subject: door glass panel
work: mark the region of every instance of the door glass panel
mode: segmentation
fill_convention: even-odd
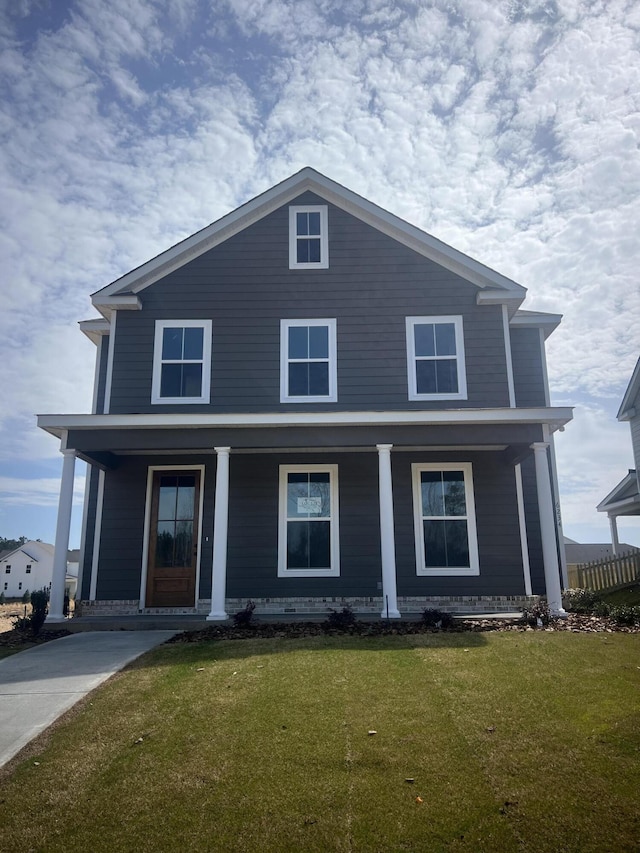
[[[176,519],[194,519],[195,485],[195,477],[180,477],[179,482],[179,486],[177,492],[177,496]]]
[[[180,520],[176,522],[176,529],[174,563],[175,566],[186,566],[191,564],[193,540],[193,521],[189,520]]]
[[[175,518],[176,502],[176,493],[177,477],[163,477],[161,480],[161,485],[159,490],[158,519],[169,519],[173,520]]]
[[[156,565],[162,568],[171,567],[173,564],[175,533],[175,521],[159,521],[157,527],[156,556]]]

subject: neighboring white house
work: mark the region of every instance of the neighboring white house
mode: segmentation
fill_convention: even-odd
[[[53,565],[54,548],[52,544],[36,541],[28,541],[15,550],[0,555],[0,592],[3,592],[6,599],[15,598],[21,598],[27,590],[30,592],[51,586]],[[66,592],[73,598],[77,587],[78,565],[78,558],[73,559],[73,553],[70,551],[65,587]]]

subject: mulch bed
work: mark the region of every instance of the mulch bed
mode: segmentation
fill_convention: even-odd
[[[419,622],[358,621],[344,629],[337,629],[324,622],[262,623],[256,620],[244,628],[233,625],[214,625],[201,630],[184,631],[171,638],[167,643],[188,643],[217,640],[256,638],[301,638],[305,637],[348,634],[355,636],[365,636],[412,635],[430,633],[443,633],[442,629],[428,627]],[[630,626],[619,625],[612,619],[572,613],[566,618],[553,620],[546,626],[533,628],[522,621],[491,619],[474,619],[456,620],[453,626],[445,630],[450,633],[507,631],[512,632],[547,632],[564,631],[584,633],[640,633],[640,625]]]
[[[34,636],[30,633],[13,630],[0,633],[0,647],[4,647],[17,650],[21,650],[46,643],[52,640],[59,639],[72,633],[71,631],[64,629],[58,630],[43,630],[38,636]]]

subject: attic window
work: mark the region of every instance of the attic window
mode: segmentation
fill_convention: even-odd
[[[187,404],[210,403],[211,344],[212,326],[211,320],[156,320],[151,403],[156,404]]]
[[[289,269],[328,269],[328,210],[326,205],[311,205],[309,206],[290,206],[289,211]]]

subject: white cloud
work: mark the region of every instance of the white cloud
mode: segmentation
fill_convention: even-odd
[[[57,507],[60,493],[60,480],[55,478],[21,479],[22,478],[0,476],[0,499],[5,507],[13,506],[36,507]],[[74,481],[73,503],[77,506],[83,502],[84,483],[84,477],[76,477]]]

